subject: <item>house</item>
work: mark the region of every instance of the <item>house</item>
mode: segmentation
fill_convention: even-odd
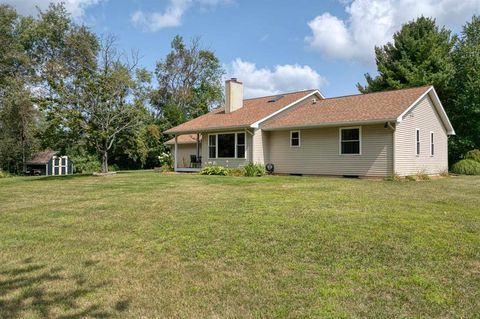
[[[305,174],[384,177],[396,174],[402,176],[417,174],[438,174],[448,169],[448,136],[456,134],[432,85],[400,90],[326,98],[317,90],[311,90],[243,100],[243,84],[235,79],[226,80],[226,99],[225,106],[216,110],[170,129],[164,132],[176,136],[171,140],[175,161],[175,171],[183,171],[183,164],[178,159],[186,152],[201,158],[201,166],[218,165],[229,167],[240,167],[249,162],[274,165],[274,172],[282,174]]]
[[[68,175],[73,173],[73,164],[68,156],[57,156],[57,152],[48,150],[43,152],[35,153],[32,159],[26,162],[26,174],[29,175]]]

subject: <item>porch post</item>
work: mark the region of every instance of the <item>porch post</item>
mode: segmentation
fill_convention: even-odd
[[[196,136],[196,151],[197,163],[200,155],[199,139],[199,133],[197,133]]]
[[[174,153],[174,171],[177,171],[177,156],[178,158],[177,154],[178,152],[177,141],[177,136],[175,133]]]

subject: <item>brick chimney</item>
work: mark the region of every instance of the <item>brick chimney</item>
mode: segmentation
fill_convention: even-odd
[[[239,81],[235,78],[231,78],[225,82],[225,113],[230,113],[235,111],[239,109],[243,106],[243,83]]]

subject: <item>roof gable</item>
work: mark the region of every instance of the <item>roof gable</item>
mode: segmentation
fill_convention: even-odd
[[[415,108],[422,99],[427,96],[432,102],[435,107],[435,109],[440,117],[448,135],[456,135],[453,127],[437,94],[433,86],[432,86],[424,93],[403,112],[397,118],[397,123],[401,123],[406,115],[414,108]]]

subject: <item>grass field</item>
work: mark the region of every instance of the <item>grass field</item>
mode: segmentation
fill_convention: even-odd
[[[274,177],[254,178],[164,174],[145,171],[123,173],[107,178],[88,176],[53,178],[0,178],[0,318],[82,318],[86,317],[175,318],[343,318],[380,318],[409,317],[478,318],[480,311],[480,177],[458,177],[420,182],[398,182],[306,177]]]

